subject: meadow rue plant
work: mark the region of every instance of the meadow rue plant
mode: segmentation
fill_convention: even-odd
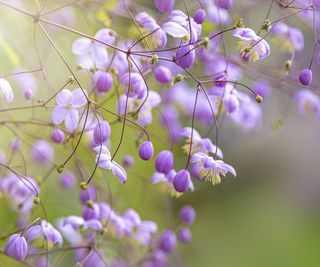
[[[19,31],[8,23],[8,32],[0,30],[2,66],[0,76],[0,103],[2,139],[0,157],[0,193],[1,207],[8,216],[4,228],[0,230],[3,243],[0,253],[27,266],[146,267],[184,266],[184,257],[179,255],[179,247],[192,241],[197,208],[185,203],[195,201],[185,196],[214,192],[204,181],[217,185],[221,183],[221,176],[237,176],[240,184],[242,179],[241,171],[235,172],[242,160],[234,161],[232,147],[239,141],[231,136],[244,134],[236,128],[258,135],[270,110],[274,111],[273,94],[276,89],[287,96],[286,103],[293,103],[299,114],[320,116],[319,78],[317,74],[318,30],[320,23],[318,16],[320,1],[261,1],[264,5],[249,6],[249,1],[215,0],[192,1],[156,0],[146,3],[138,1],[52,1],[13,1],[0,0],[0,10],[4,20],[8,17],[24,26],[24,38],[20,38]],[[247,16],[249,7],[258,12],[258,19],[253,20]],[[156,210],[156,214],[149,215],[148,210]],[[68,250],[70,257],[63,257]],[[223,183],[225,192],[229,188]]]

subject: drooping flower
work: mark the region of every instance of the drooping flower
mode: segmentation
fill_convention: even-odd
[[[51,135],[51,139],[54,143],[61,144],[65,141],[65,135],[63,131],[59,129],[54,129],[53,131],[52,129]]]
[[[0,78],[0,98],[3,98],[3,96],[8,103],[12,102],[14,97],[12,88],[11,87],[10,83],[6,80],[2,78]]]
[[[96,144],[101,144],[105,142],[109,139],[111,132],[111,128],[108,122],[104,120],[100,122],[99,122],[95,128],[94,131],[94,140]]]
[[[312,80],[312,71],[309,69],[304,69],[300,72],[299,79],[300,83],[303,85],[307,85],[311,84]]]
[[[48,245],[57,245],[61,247],[63,243],[63,239],[62,236],[59,231],[54,228],[50,223],[44,220],[42,220],[39,225],[35,225],[30,227],[26,232],[26,239],[29,243],[30,242],[41,237],[48,241]]]
[[[273,43],[279,47],[281,49],[287,51],[291,53],[295,51],[302,51],[304,47],[304,38],[303,34],[300,29],[288,26],[288,25],[282,22],[277,22],[273,27],[271,31],[273,37],[272,39]]]
[[[175,0],[154,0],[154,3],[158,11],[162,13],[167,13],[173,10],[175,2]]]
[[[192,156],[191,161],[193,163],[199,164],[200,167],[199,174],[201,178],[206,180],[210,182],[214,185],[220,184],[221,180],[220,174],[221,176],[221,173],[224,177],[229,171],[234,176],[236,176],[236,172],[234,168],[230,165],[225,163],[221,160],[216,160],[212,157],[205,154],[201,152],[198,152]]]
[[[240,40],[238,44],[238,49],[241,53],[241,56],[246,60],[252,59],[250,60],[255,61],[262,59],[263,59],[270,55],[270,47],[268,43],[263,39],[257,35],[256,34],[252,29],[248,28],[238,28],[234,31],[233,36],[239,38]]]
[[[307,89],[301,89],[295,93],[295,99],[297,103],[298,107],[298,111],[300,114],[304,114],[308,112],[316,114],[318,116],[320,116],[320,98],[318,95],[311,91]]]
[[[154,153],[154,150],[153,145],[151,141],[148,140],[144,142],[139,146],[138,152],[141,159],[146,160],[150,160],[152,157]]]
[[[53,149],[51,145],[48,141],[42,139],[37,141],[33,144],[31,151],[31,155],[33,159],[37,162],[42,165],[47,165],[51,163],[53,159],[54,153]]]
[[[193,224],[195,220],[196,216],[196,214],[194,209],[191,205],[187,205],[181,208],[179,213],[180,219],[181,219],[183,223],[188,224]]]
[[[27,255],[28,250],[28,246],[26,240],[22,234],[15,234],[11,235],[8,241],[5,246],[4,250],[5,254],[11,257],[17,259],[15,260],[20,261],[24,260]]]
[[[189,46],[183,46],[178,49],[174,58],[175,62],[180,66],[184,68],[189,68],[193,65],[195,58],[195,51],[193,46],[191,45],[187,45]]]
[[[193,18],[194,20],[197,24],[201,24],[204,23],[205,19],[206,21],[206,14],[205,10],[201,8],[201,9],[196,10],[196,11]]]
[[[166,32],[157,23],[150,15],[145,12],[140,12],[135,17],[138,23],[145,29],[146,33],[147,34],[151,34],[152,32],[151,39],[152,42],[148,42],[148,43],[151,47],[149,48],[155,48],[160,47],[162,48],[166,46],[167,40]]]
[[[221,150],[215,145],[212,142],[209,138],[202,138],[198,132],[190,127],[186,127],[181,130],[181,134],[182,136],[187,138],[187,141],[185,146],[184,144],[183,150],[187,153],[189,153],[189,148],[191,140],[191,135],[193,135],[191,154],[193,154],[197,152],[209,153],[217,154],[218,158],[223,158],[223,154]]]
[[[70,133],[76,130],[78,126],[79,118],[78,108],[80,108],[86,105],[87,101],[85,94],[87,92],[79,88],[72,91],[68,90],[69,89],[64,89],[59,92],[56,97],[56,101],[57,105],[55,107],[52,112],[52,122],[57,125],[65,121],[65,126]]]
[[[158,248],[164,252],[166,253],[170,253],[174,251],[176,247],[176,238],[175,233],[171,230],[166,230],[161,233],[161,234],[158,241]]]
[[[162,150],[157,156],[156,160],[155,165],[157,172],[163,173],[167,174],[174,166],[174,159],[173,154],[171,151],[167,150]]]
[[[189,228],[185,227],[184,227],[180,229],[178,233],[178,238],[180,242],[186,244],[184,243],[189,243],[192,239],[192,234]]]
[[[104,145],[99,145],[92,149],[99,154],[96,157],[96,161],[99,167],[105,169],[111,170],[114,175],[118,177],[119,180],[122,184],[126,182],[127,178],[127,174],[123,167],[114,161],[111,160],[111,156],[110,152],[106,146]]]

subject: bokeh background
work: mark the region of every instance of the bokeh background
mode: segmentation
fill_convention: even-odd
[[[214,187],[207,183],[196,183],[196,191],[177,199],[169,197],[150,184],[149,179],[153,172],[153,160],[147,163],[137,160],[135,166],[128,172],[129,178],[125,186],[120,186],[112,175],[99,172],[95,181],[101,188],[100,196],[113,203],[119,212],[131,207],[140,213],[142,218],[154,220],[163,228],[177,220],[177,213],[184,204],[192,204],[198,213],[196,223],[192,226],[193,240],[189,245],[179,245],[178,253],[172,256],[177,266],[222,267],[279,267],[320,267],[320,203],[319,146],[320,134],[319,119],[311,115],[303,117],[297,114],[293,100],[281,91],[281,84],[272,83],[272,95],[264,104],[264,122],[261,128],[253,132],[246,132],[225,120],[220,129],[220,146],[224,152],[226,161],[237,169],[237,177],[226,176],[221,185]],[[70,74],[37,26],[34,37],[34,25],[31,19],[0,5],[0,75],[11,72],[18,68],[35,69],[40,65],[35,48],[36,43],[47,80],[43,79],[41,72],[37,73],[39,99],[45,99],[61,87]],[[100,4],[108,11],[117,1],[80,1],[80,3],[52,14],[50,18],[92,35],[102,26],[98,19],[110,24],[124,37],[128,34],[127,19],[115,17],[109,22],[97,8]],[[42,191],[43,201],[47,210],[49,221],[55,221],[58,217],[81,213],[81,207],[78,201],[79,190],[77,186],[69,192],[60,188],[58,182],[58,174],[52,173]],[[258,26],[266,12],[269,1],[236,1],[236,7],[232,12],[248,19],[248,24],[253,27]],[[76,70],[76,60],[71,51],[71,44],[78,36],[44,25],[72,67]],[[27,141],[23,145],[23,150],[27,153],[34,138],[49,138],[50,128],[35,132],[34,126],[21,127],[13,124],[13,128]],[[2,236],[13,228],[16,214],[10,210],[6,199],[2,197],[0,201],[0,232]],[[129,154],[138,155],[134,141],[135,131],[129,128],[125,135],[125,141],[117,158]],[[166,132],[160,124],[154,124],[150,127],[156,151],[166,148],[166,144],[157,136],[165,136]],[[1,127],[1,150],[7,153],[9,140],[13,137],[13,133],[5,127]],[[35,165],[27,158],[28,172],[37,174],[38,178],[46,174],[46,169]],[[13,4],[27,6],[30,11],[35,10],[41,5],[41,1],[9,1]],[[177,158],[176,166],[183,166],[187,156],[182,153],[181,146],[177,145],[174,151]],[[292,19],[291,23],[296,23],[304,29],[307,48],[313,33],[298,20]],[[116,144],[119,137],[121,124],[113,124],[111,141]],[[133,1],[137,9],[143,6],[147,11],[153,8],[152,1]],[[68,153],[62,149],[55,147],[55,159],[57,163],[63,160]],[[90,167],[94,158],[87,154],[84,143],[80,154]],[[15,262],[9,260],[0,254],[0,266],[20,266]],[[31,112],[14,112],[15,118],[24,119],[30,118]],[[90,86],[87,77],[80,70],[77,74],[84,86]],[[24,104],[18,88],[14,88],[16,96],[15,106]],[[60,5],[65,1],[48,1],[47,10]],[[38,118],[50,118],[50,109],[37,114]],[[106,103],[110,108],[115,109],[115,102],[112,100]],[[229,49],[235,49],[231,37],[228,42]],[[274,17],[281,16],[279,9],[275,8]],[[197,125],[202,133],[206,132],[205,126]],[[113,121],[115,117],[105,114],[107,120]],[[1,113],[1,120],[7,119],[9,115]],[[275,64],[271,60],[262,64]],[[158,86],[157,90],[165,89]],[[209,32],[211,26],[207,25]]]

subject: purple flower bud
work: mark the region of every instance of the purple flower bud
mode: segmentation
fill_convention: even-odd
[[[100,216],[100,212],[99,205],[95,203],[94,202],[92,207],[84,206],[84,207],[83,211],[82,216],[86,221],[89,220],[96,219],[98,220]]]
[[[158,248],[167,253],[170,253],[174,251],[176,247],[176,237],[173,231],[171,230],[164,230],[166,231],[162,232],[159,238],[158,243]]]
[[[140,145],[139,150],[138,152],[141,159],[146,160],[150,160],[153,156],[154,152],[153,143],[152,145],[151,141],[146,141]]]
[[[38,140],[32,147],[31,151],[31,155],[33,159],[39,163],[39,164],[44,165],[50,164],[53,158],[53,152],[54,154],[52,147],[49,142],[48,142],[45,140]]]
[[[97,125],[94,130],[94,140],[96,144],[101,144],[105,142],[109,139],[111,133],[111,129],[109,124],[107,121],[103,121],[98,124]]]
[[[170,69],[164,66],[159,66],[154,69],[154,74],[157,81],[164,84],[170,82],[172,79],[172,74]]]
[[[122,161],[123,165],[127,167],[131,167],[134,163],[134,158],[130,155],[128,155],[124,157]]]
[[[205,19],[206,21],[206,14],[205,10],[201,8],[202,9],[198,9],[195,13],[193,18],[194,20],[197,24],[201,24],[204,23]]]
[[[75,182],[75,178],[73,173],[71,172],[63,172],[65,173],[61,174],[60,179],[60,185],[62,188],[69,189],[73,187]]]
[[[190,176],[189,172],[185,169],[182,169],[174,176],[173,181],[173,185],[176,191],[182,193],[186,192],[188,189],[190,185]]]
[[[87,189],[88,190],[82,191],[80,193],[80,200],[82,204],[84,204],[89,200],[91,200],[95,202],[96,200],[96,190],[94,186],[90,185],[89,185]]]
[[[24,96],[26,100],[31,100],[33,98],[34,92],[31,90],[27,90],[24,92]]]
[[[188,224],[192,224],[195,220],[196,214],[194,209],[191,205],[187,205],[182,208],[181,209],[179,214],[180,218],[183,222],[183,223]]]
[[[167,150],[163,150],[165,151],[161,151],[157,156],[156,160],[155,165],[157,172],[163,173],[167,174],[172,169],[173,169],[174,162],[174,158],[172,152]]]
[[[154,3],[158,11],[162,13],[168,13],[172,11],[174,7],[175,1],[176,0],[154,0]]]
[[[312,71],[309,69],[303,69],[300,73],[299,77],[300,83],[304,85],[308,85],[311,84],[312,80]]]
[[[184,46],[180,47],[177,51],[174,59],[176,63],[180,66],[184,68],[189,68],[193,65],[195,58],[195,51],[193,46],[191,45],[187,45],[189,46]]]
[[[54,143],[61,144],[65,141],[65,135],[63,131],[59,129],[56,129],[52,130],[51,134],[51,138]]]
[[[99,93],[103,93],[108,92],[111,88],[113,83],[113,79],[111,74],[110,73],[102,72],[99,75],[99,76],[96,83],[97,90]]]
[[[185,227],[183,227],[183,229],[182,227],[178,233],[178,238],[181,243],[189,243],[192,239],[192,234],[189,228]]]
[[[25,239],[22,235],[18,234],[15,234],[11,235],[7,243],[6,243],[4,251],[6,255],[7,255],[14,258],[18,261],[22,261],[26,257],[28,249],[27,243]]]
[[[10,147],[13,152],[18,152],[16,151],[20,150],[21,146],[21,140],[19,138],[15,138],[13,139],[12,139],[10,143]]]
[[[232,8],[233,6],[233,0],[215,0],[216,5],[219,7],[227,10]]]

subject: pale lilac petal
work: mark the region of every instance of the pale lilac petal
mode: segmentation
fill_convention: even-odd
[[[31,227],[27,230],[26,234],[26,238],[27,242],[29,242],[40,237],[42,234],[42,230],[40,225],[36,225]]]
[[[103,230],[101,229],[103,228],[101,223],[99,223],[101,222],[95,219],[92,219],[85,222],[85,227],[86,227],[98,232],[99,231]]]
[[[87,102],[86,94],[87,96],[87,94],[85,90],[79,88],[72,91],[72,95],[70,100],[70,104],[75,108],[83,107]]]
[[[99,65],[106,65],[108,61],[108,54],[106,48],[95,44],[96,45],[93,45],[91,52],[92,52],[92,56],[95,62]]]
[[[119,180],[122,184],[126,182],[127,178],[127,174],[123,167],[118,164],[119,163],[113,162],[111,163],[113,163],[112,172],[115,176],[117,176]]]
[[[62,90],[58,93],[56,97],[56,101],[57,105],[62,106],[60,107],[65,107],[68,103],[69,105],[70,99],[72,95],[71,91],[67,89],[64,89]]]
[[[165,178],[165,174],[161,173],[155,172],[151,178],[151,182],[154,184],[158,183],[165,180],[166,176]]]
[[[99,153],[107,155],[111,160],[111,155],[109,149],[104,145],[100,145],[95,147],[94,146],[93,151],[94,151],[98,153]]]
[[[78,111],[76,109],[72,109],[70,110],[69,110],[65,118],[65,126],[69,132],[72,132],[76,130],[78,126],[79,116]]]
[[[66,117],[68,113],[68,110],[63,107],[57,106],[53,109],[52,114],[52,122],[55,124],[60,124]]]
[[[186,29],[182,26],[179,24],[175,22],[170,21],[163,24],[163,29],[165,32],[173,37],[177,38],[181,38],[187,35],[188,33],[187,29]]]
[[[80,55],[78,56],[84,55],[88,53],[92,44],[92,41],[90,39],[86,38],[80,38],[75,41],[72,46],[72,52],[76,55]]]
[[[0,78],[0,96],[4,96],[4,97],[8,103],[12,102],[14,97],[13,95],[13,91],[8,81],[2,78]]]

